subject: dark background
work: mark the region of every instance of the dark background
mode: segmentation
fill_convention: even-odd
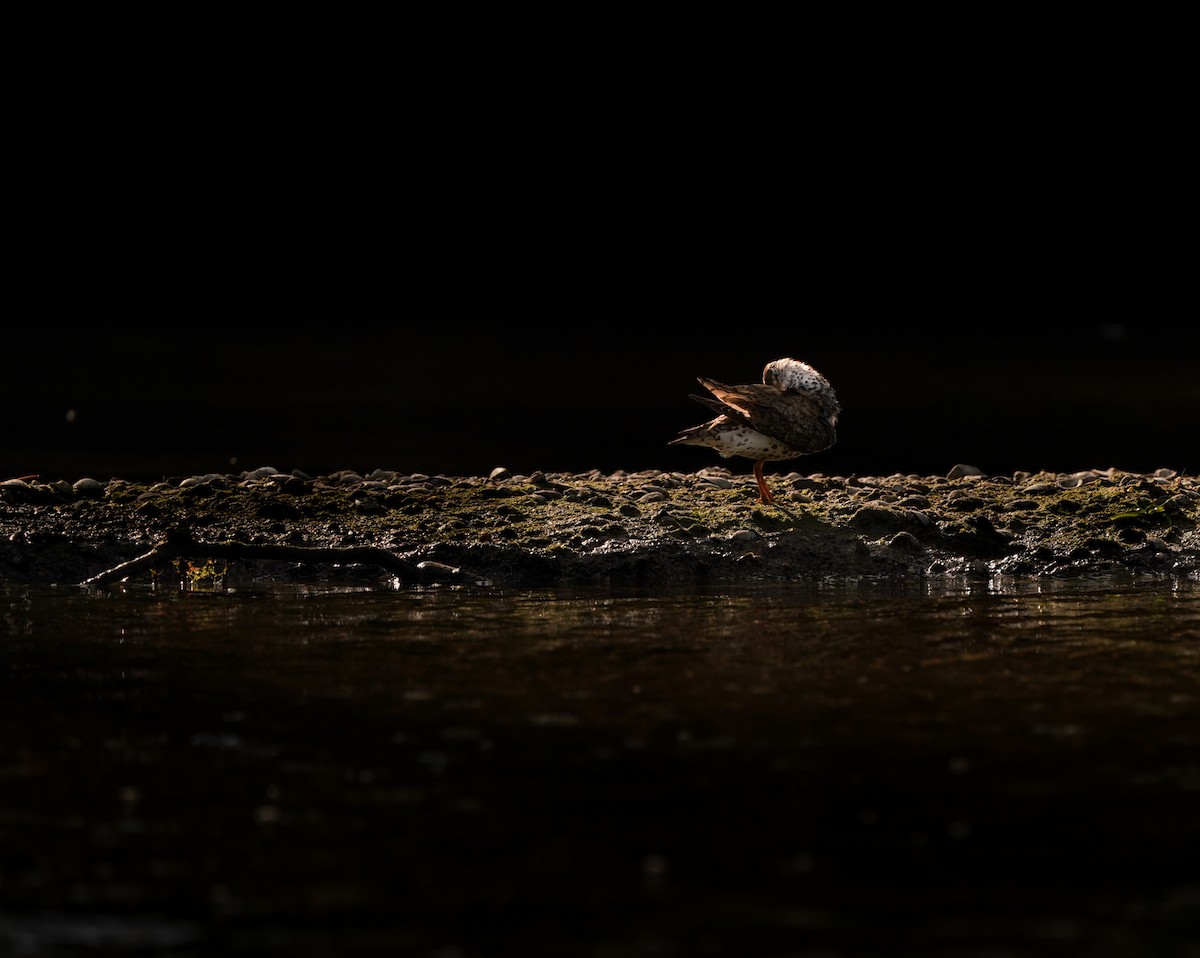
[[[72,72],[61,47],[18,90],[6,211],[8,246],[0,369],[0,475],[163,477],[268,465],[317,473],[342,468],[481,474],[501,464],[515,470],[695,469],[722,461],[713,452],[666,443],[706,413],[687,398],[699,374],[730,382],[756,381],[766,361],[787,355],[811,362],[833,382],[844,408],[837,447],[781,468],[843,473],[941,472],[962,461],[996,474],[1019,469],[1197,469],[1197,160],[1181,95],[1184,63],[1165,53],[1136,65],[1067,31],[987,52],[967,44],[873,56],[887,37],[805,30],[765,47],[771,24],[703,45],[671,30],[633,31],[592,47],[495,47],[478,23],[464,34],[409,31],[389,50],[290,46],[271,33],[248,46],[226,38],[198,52],[160,45]]]
[[[963,311],[959,316],[837,312],[797,307],[794,311],[642,309],[472,312],[430,308],[363,314],[333,309],[310,314],[164,311],[151,317],[116,312],[19,317],[37,331],[7,353],[2,470],[6,475],[161,477],[271,465],[317,473],[343,468],[479,475],[502,463],[515,470],[695,469],[722,462],[714,452],[666,445],[677,430],[709,417],[689,399],[697,373],[737,383],[758,380],[764,361],[786,355],[807,359],[828,375],[844,405],[839,445],[793,466],[833,474],[943,473],[956,462],[971,462],[990,472],[1098,467],[1196,469],[1200,392],[1188,319],[1173,315],[1076,313],[1069,317]],[[748,472],[749,461],[731,460],[731,468]]]

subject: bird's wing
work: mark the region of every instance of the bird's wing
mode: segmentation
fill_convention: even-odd
[[[694,394],[690,394],[690,398],[716,412],[725,415],[733,415],[739,419],[744,419],[724,403],[719,400]]]
[[[700,382],[720,400],[720,408],[710,400],[708,404],[733,417],[746,423],[759,432],[781,441],[799,452],[808,453],[820,451],[834,444],[836,437],[835,423],[826,413],[816,399],[804,393],[782,392],[774,387],[762,384],[730,386],[701,378]]]

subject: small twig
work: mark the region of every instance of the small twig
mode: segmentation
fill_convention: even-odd
[[[308,547],[273,544],[254,544],[231,541],[208,543],[197,542],[187,530],[169,530],[165,539],[146,553],[110,568],[79,583],[83,586],[97,586],[120,580],[147,569],[164,566],[177,559],[277,560],[313,563],[374,564],[403,578],[412,579],[457,577],[460,571],[435,563],[416,564],[378,547]]]

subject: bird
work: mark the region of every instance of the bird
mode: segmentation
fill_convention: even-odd
[[[775,500],[762,472],[766,461],[780,461],[825,450],[836,442],[836,427],[841,408],[829,381],[811,365],[791,358],[781,358],[765,364],[762,383],[731,386],[700,376],[697,381],[717,398],[692,394],[691,398],[717,412],[718,417],[701,425],[685,429],[669,443],[710,447],[726,458],[737,455],[755,460],[754,473],[762,504],[773,504]]]

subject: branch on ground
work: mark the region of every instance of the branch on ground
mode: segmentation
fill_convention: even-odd
[[[413,563],[386,550],[375,547],[309,547],[274,544],[256,544],[228,541],[209,543],[200,543],[186,530],[172,529],[163,540],[146,553],[112,567],[81,582],[80,586],[99,586],[122,580],[144,571],[163,568],[180,559],[259,560],[276,560],[310,563],[364,564],[375,565],[408,581],[457,580],[462,576],[460,570],[434,562]]]

